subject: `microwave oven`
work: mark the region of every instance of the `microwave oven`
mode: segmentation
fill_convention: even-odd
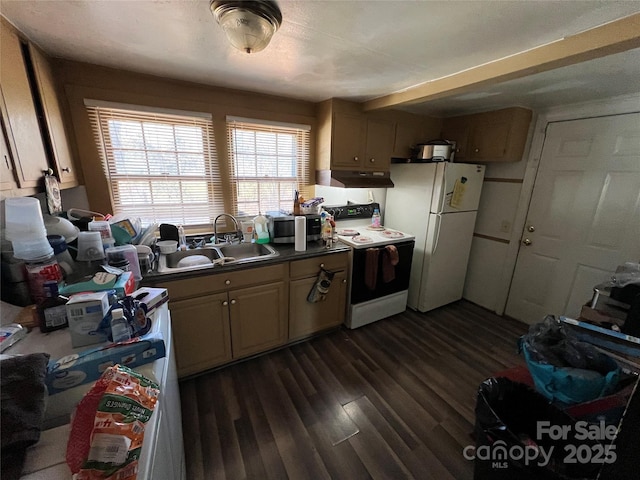
[[[291,215],[280,214],[275,212],[266,212],[269,219],[269,230],[272,243],[295,243],[295,216]],[[320,215],[314,214],[304,215],[306,218],[306,236],[307,242],[312,241],[316,241],[321,239],[321,219]]]

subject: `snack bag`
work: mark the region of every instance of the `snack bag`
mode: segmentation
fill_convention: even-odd
[[[128,368],[120,365],[116,365],[107,369],[93,387],[80,402],[72,420],[71,431],[67,447],[66,460],[76,480],[136,480],[139,458],[144,437],[145,425],[152,415],[159,393],[158,385]]]

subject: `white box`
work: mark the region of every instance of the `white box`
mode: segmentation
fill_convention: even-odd
[[[96,331],[102,320],[109,311],[108,292],[96,292],[94,293],[84,293],[72,295],[66,305],[67,315],[72,344],[74,348],[87,345],[105,342],[107,338],[106,334],[99,333]]]

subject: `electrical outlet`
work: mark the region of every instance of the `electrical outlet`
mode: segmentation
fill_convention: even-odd
[[[504,233],[510,233],[511,227],[511,222],[507,220],[503,220],[501,223],[500,227],[500,231]]]

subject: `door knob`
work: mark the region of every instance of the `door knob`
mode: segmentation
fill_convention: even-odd
[[[532,244],[532,242],[529,238],[525,238],[522,243],[526,246],[528,246]]]
[[[531,225],[527,227],[527,229],[529,232],[533,232],[535,231],[535,227],[532,225]]]

